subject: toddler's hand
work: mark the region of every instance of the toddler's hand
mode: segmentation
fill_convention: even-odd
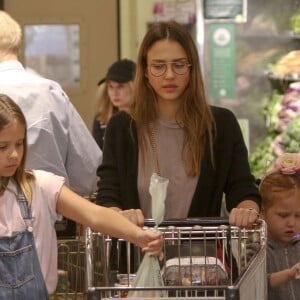
[[[290,269],[294,279],[300,279],[300,263],[295,264],[291,269]]]

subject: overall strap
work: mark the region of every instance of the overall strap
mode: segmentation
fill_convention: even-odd
[[[18,201],[22,216],[24,220],[28,220],[32,219],[31,207],[28,204],[28,202],[25,197],[20,187],[18,187],[17,190],[17,201]]]

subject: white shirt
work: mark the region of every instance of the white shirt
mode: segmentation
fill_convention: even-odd
[[[56,208],[57,198],[64,183],[64,178],[48,172],[35,170],[33,172],[37,182],[33,188],[31,210],[32,208],[33,226],[33,232],[39,260],[41,268],[46,284],[48,291],[50,294],[54,292],[56,288],[58,275],[57,268],[57,240],[54,225],[55,221],[60,220],[61,216],[56,213]],[[11,236],[13,232],[23,231],[26,229],[26,225],[21,214],[20,208],[16,198],[17,192],[16,186],[9,182],[8,188],[0,198],[0,236]]]
[[[31,72],[26,71],[20,63],[14,59],[0,63],[0,92],[10,96],[21,108],[26,118],[27,124],[28,150],[26,168],[31,169],[38,169],[45,170],[64,177],[66,181],[66,185],[76,192],[82,195],[87,195],[95,191],[98,179],[96,173],[97,168],[102,161],[102,153],[84,122],[71,102],[58,83],[44,78]]]

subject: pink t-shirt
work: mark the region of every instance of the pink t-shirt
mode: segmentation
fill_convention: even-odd
[[[53,293],[56,288],[58,275],[57,274],[57,239],[54,224],[57,220],[61,220],[61,216],[56,213],[56,205],[57,199],[64,182],[64,178],[45,171],[35,170],[33,172],[36,179],[36,184],[33,189],[32,202],[33,230],[35,241],[42,272],[44,277],[49,294]],[[16,188],[11,181],[9,183],[8,188],[0,198],[0,236],[11,236],[13,232],[24,231],[26,228],[16,197]]]

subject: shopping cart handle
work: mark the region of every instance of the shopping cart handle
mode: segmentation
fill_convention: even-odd
[[[229,225],[229,221],[228,218],[220,217],[204,217],[200,218],[195,218],[175,219],[171,219],[165,220],[158,226],[163,226],[165,227],[170,226],[174,226],[178,227],[183,226],[193,226],[197,225],[202,226],[212,226]],[[144,224],[146,226],[150,227],[154,227],[155,223],[153,219],[145,219]]]

